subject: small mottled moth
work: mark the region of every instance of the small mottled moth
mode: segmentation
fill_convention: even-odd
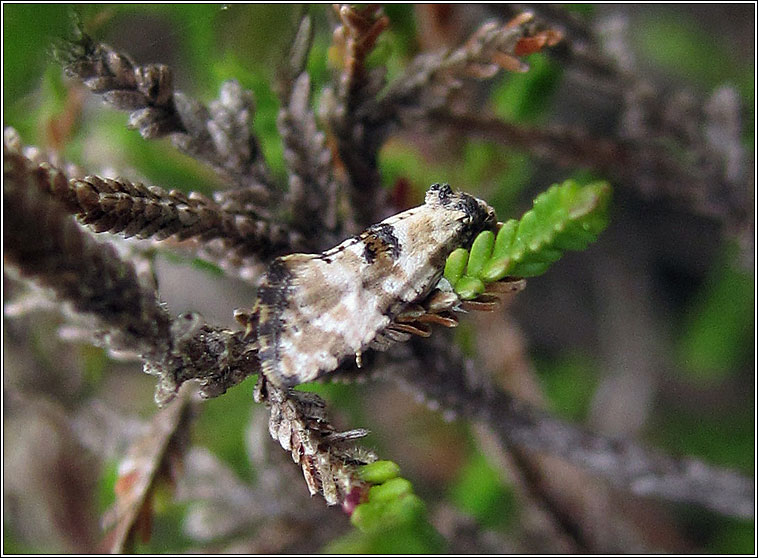
[[[433,184],[427,192],[424,204],[393,216],[321,254],[294,254],[278,258],[271,263],[261,283],[250,327],[256,334],[262,373],[277,386],[290,386],[309,381],[334,370],[348,357],[359,359],[362,351],[375,346],[387,327],[408,305],[425,298],[439,282],[448,254],[457,247],[469,245],[478,233],[496,225],[495,213],[486,203],[467,194],[454,192],[448,184]]]

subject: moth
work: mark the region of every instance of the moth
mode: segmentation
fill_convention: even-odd
[[[268,380],[281,387],[288,387],[313,380],[336,369],[346,358],[355,357],[358,362],[363,351],[377,344],[395,317],[411,304],[426,297],[439,282],[447,256],[457,247],[468,246],[479,232],[496,224],[494,210],[484,202],[467,194],[454,192],[448,184],[433,184],[427,192],[424,204],[390,217],[331,249],[319,254],[293,254],[275,259],[264,274],[248,329],[248,335],[256,334],[259,359],[262,371]]]

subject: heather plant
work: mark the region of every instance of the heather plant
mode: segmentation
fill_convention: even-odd
[[[737,61],[719,55],[717,45],[695,52],[701,63],[672,86],[635,56],[703,39],[684,25],[648,21],[638,46],[626,31],[646,14],[602,9],[582,13],[553,6],[310,6],[42,7],[7,5],[4,155],[5,358],[6,551],[156,551],[426,553],[740,551],[753,539],[752,406],[738,386],[752,379],[751,334],[752,174],[743,126],[752,91]],[[435,263],[435,287],[397,310],[367,349],[323,372],[317,383],[286,387],[262,370],[260,332],[280,256],[324,252],[366,229],[376,235],[357,238],[373,251],[385,218],[421,204],[425,190],[443,182],[492,204],[498,219]],[[327,275],[323,284],[294,285],[321,300],[344,297],[340,281]],[[356,307],[332,326],[346,332],[367,309]],[[431,239],[418,237],[398,248],[398,258]],[[34,89],[22,62],[44,76]],[[684,324],[675,340],[660,333],[673,323]],[[735,412],[707,418],[708,410],[726,405]],[[23,50],[23,33],[41,48]],[[688,533],[708,522],[699,539]]]

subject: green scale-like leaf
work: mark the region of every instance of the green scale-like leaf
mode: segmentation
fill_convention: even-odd
[[[543,273],[568,250],[584,250],[606,228],[611,190],[607,182],[596,182],[582,187],[572,179],[560,185],[554,185],[534,200],[533,208],[524,214],[520,220],[512,219],[502,224],[496,236],[490,231],[483,231],[473,242],[470,254],[462,249],[455,250],[448,259],[444,275],[462,299],[472,299],[484,292],[486,283],[497,281],[507,276],[516,277],[532,277]]]
[[[351,522],[363,532],[369,532],[382,531],[405,524],[411,524],[423,519],[425,508],[424,504],[413,492],[412,485],[408,480],[398,476],[400,468],[392,461],[379,461],[359,468],[359,475],[363,480],[372,484],[368,492],[366,500],[356,507],[351,516]]]

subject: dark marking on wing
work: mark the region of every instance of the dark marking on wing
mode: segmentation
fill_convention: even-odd
[[[436,194],[438,202],[443,206],[448,205],[453,197],[454,197],[454,193],[452,189],[449,184],[434,183],[430,187],[426,195],[432,194]]]
[[[427,192],[426,203],[438,204],[443,207],[461,212],[465,215],[461,220],[466,225],[458,241],[464,246],[470,244],[473,240],[482,230],[495,228],[496,220],[494,211],[479,200],[463,192],[454,192],[448,184],[434,183]]]
[[[363,257],[368,264],[372,264],[380,255],[385,254],[393,261],[396,261],[400,256],[402,248],[394,232],[394,228],[391,224],[385,223],[380,223],[370,227],[361,235],[364,246]]]
[[[258,330],[259,348],[258,356],[263,370],[274,375],[285,383],[289,383],[290,378],[284,378],[281,373],[279,349],[279,335],[285,325],[282,319],[282,313],[287,303],[287,293],[292,279],[292,275],[285,261],[276,258],[270,265],[258,290],[259,316]]]

